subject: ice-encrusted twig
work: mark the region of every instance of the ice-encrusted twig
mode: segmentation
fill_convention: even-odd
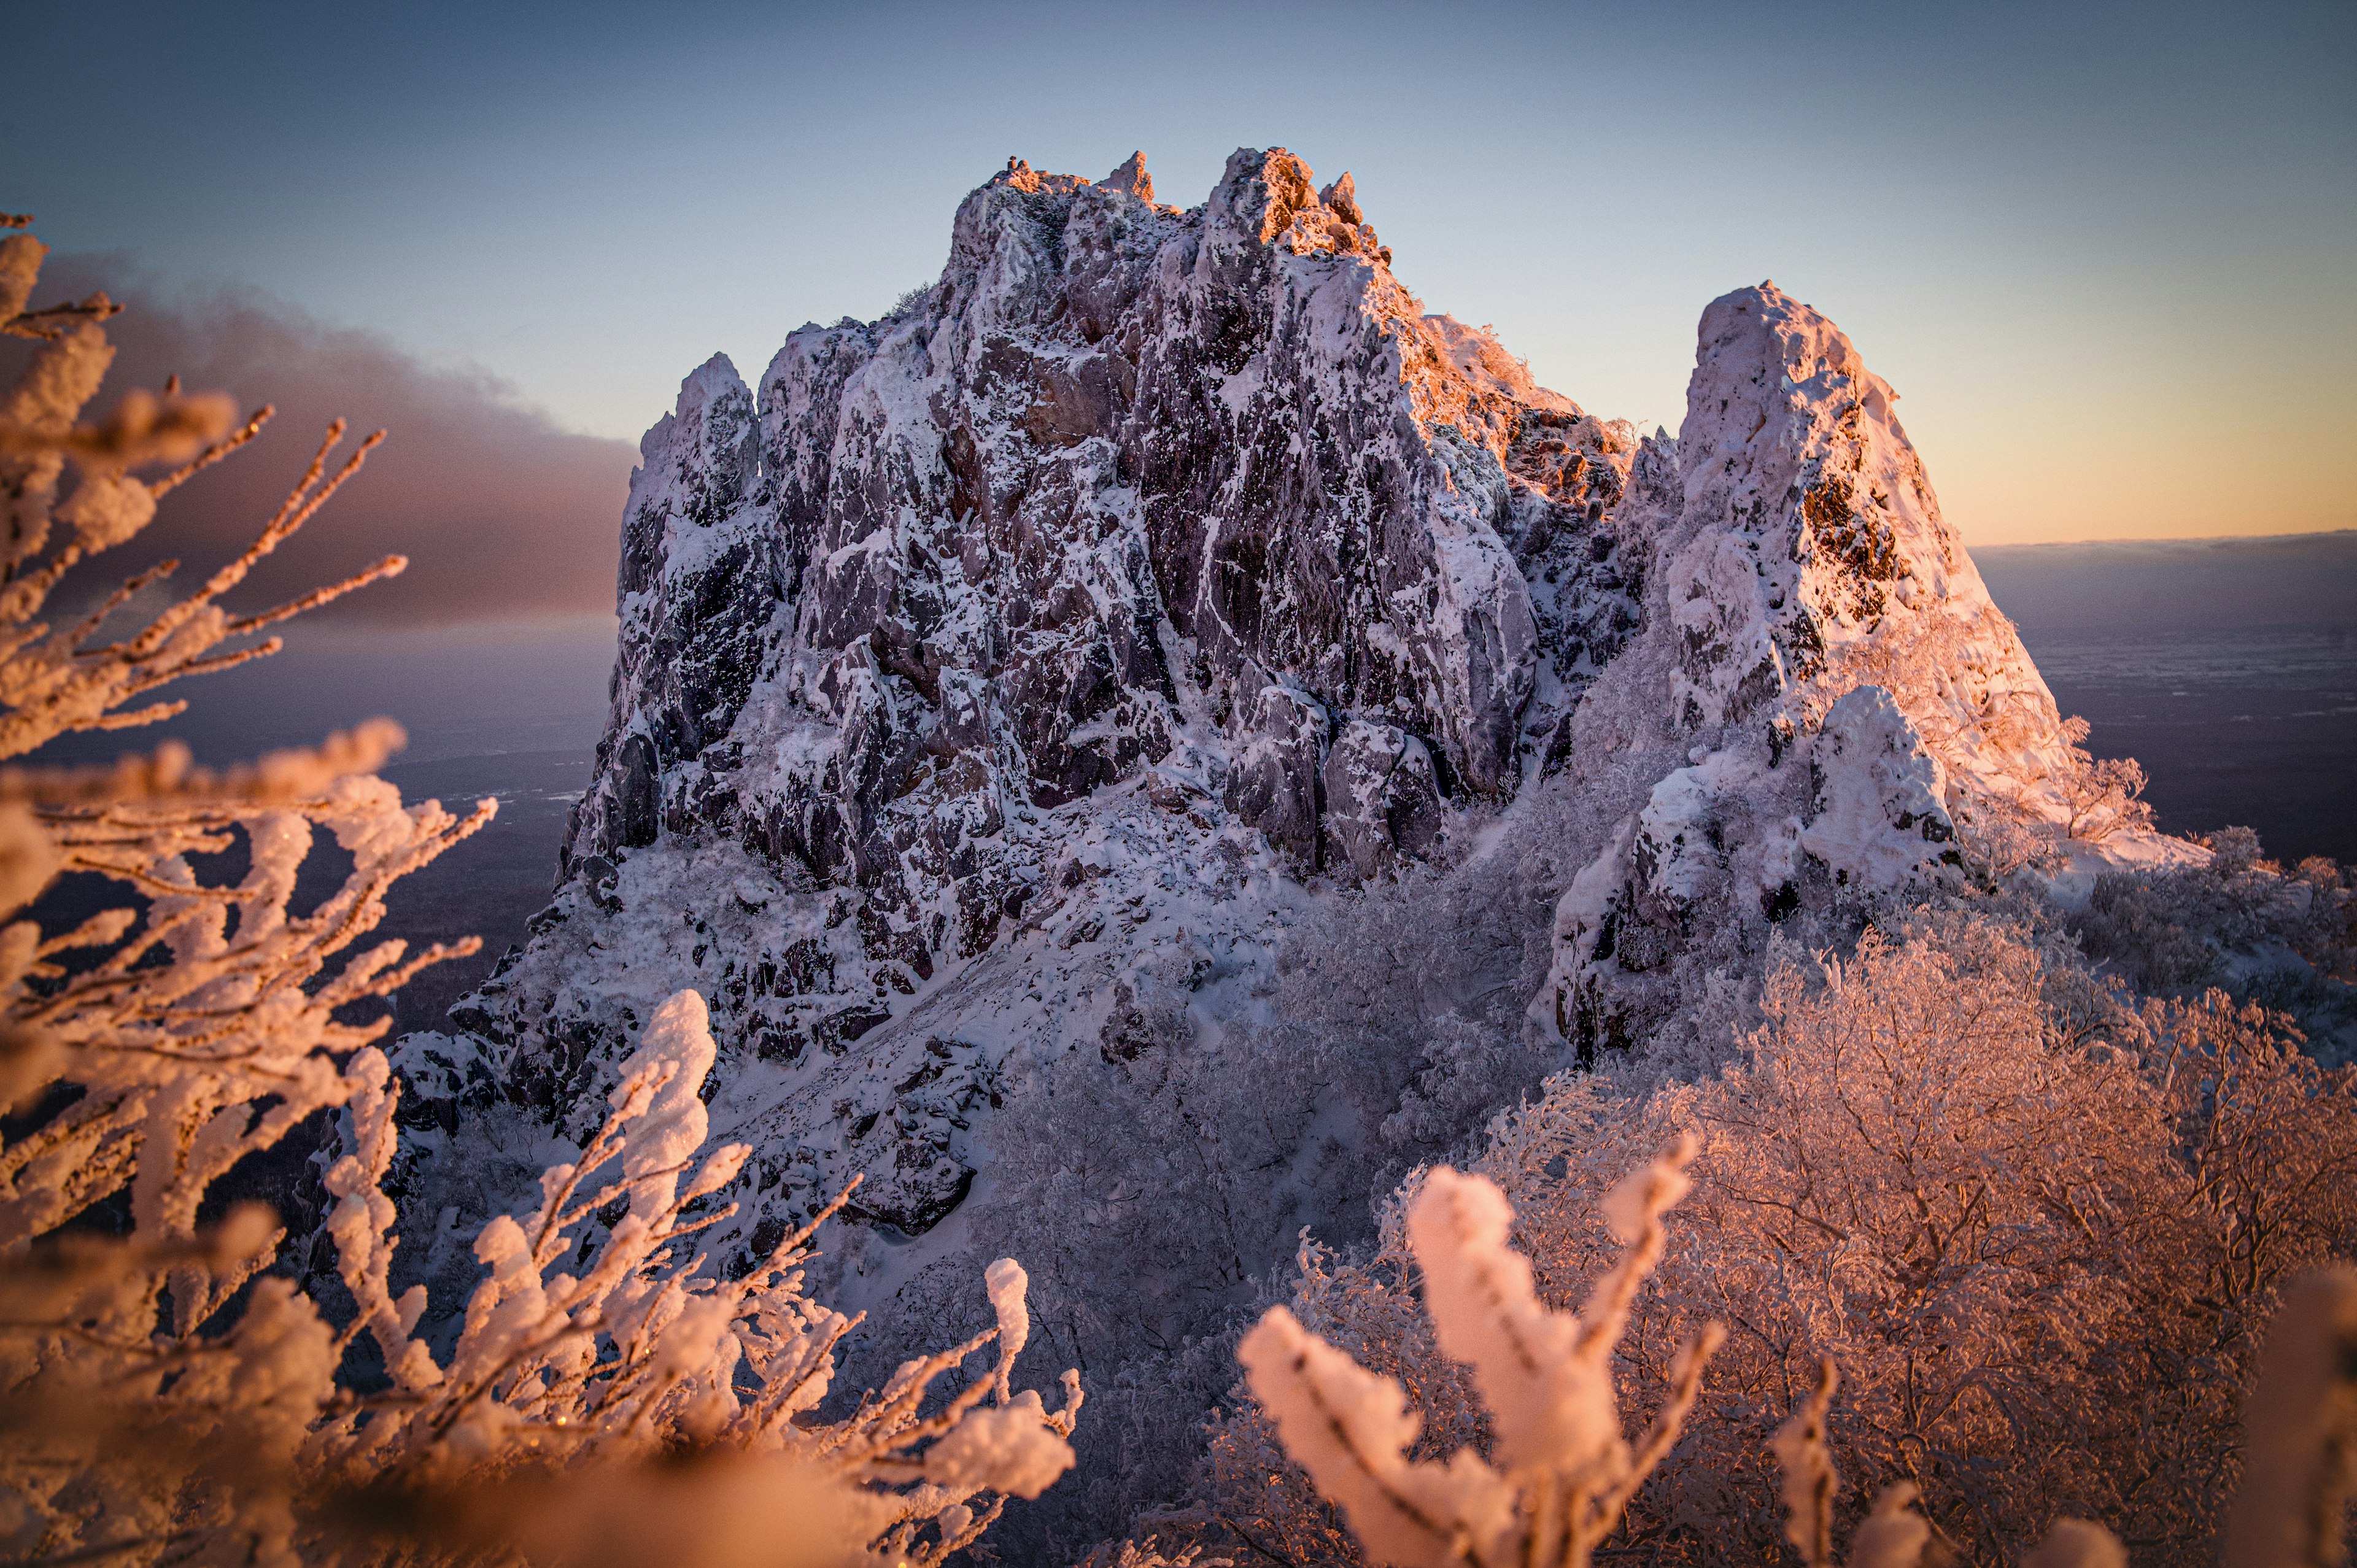
[[[1787,1519],[1786,1536],[1799,1552],[1806,1568],[1833,1568],[1833,1503],[1840,1484],[1826,1439],[1826,1423],[1840,1375],[1831,1358],[1823,1360],[1819,1383],[1810,1397],[1777,1431],[1770,1444],[1781,1470]]]
[[[1496,1465],[1466,1449],[1441,1464],[1406,1457],[1420,1427],[1398,1382],[1372,1374],[1275,1307],[1246,1337],[1238,1352],[1253,1391],[1274,1418],[1281,1441],[1324,1496],[1340,1507],[1371,1558],[1405,1568],[1474,1563],[1483,1568],[1578,1568],[1618,1524],[1631,1498],[1674,1445],[1724,1329],[1708,1323],[1679,1352],[1663,1410],[1633,1448],[1623,1434],[1609,1367],[1637,1289],[1657,1263],[1665,1242],[1660,1218],[1684,1193],[1695,1141],[1684,1135],[1606,1196],[1605,1215],[1625,1250],[1577,1316],[1550,1309],[1537,1300],[1529,1262],[1508,1245],[1512,1212],[1493,1183],[1441,1166],[1429,1173],[1408,1214],[1409,1239],[1426,1281],[1426,1303],[1442,1351],[1469,1365],[1497,1434]]]

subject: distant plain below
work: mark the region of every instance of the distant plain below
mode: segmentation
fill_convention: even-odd
[[[1973,553],[1995,599],[2013,618],[2062,710],[2089,719],[2089,748],[2103,757],[2136,757],[2145,767],[2159,827],[2175,833],[2205,833],[2231,824],[2254,828],[2268,854],[2289,864],[2313,854],[2357,864],[2357,531],[2271,538],[1980,548]]]

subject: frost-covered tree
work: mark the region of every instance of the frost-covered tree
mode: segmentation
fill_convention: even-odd
[[[2125,829],[2150,829],[2154,819],[2151,807],[2140,799],[2147,782],[2141,765],[2134,758],[2095,758],[2083,746],[2091,729],[2086,720],[2075,716],[2064,722],[2063,734],[2068,742],[2072,767],[2058,775],[2057,782],[2067,814],[2062,826],[2067,838],[2097,843]]]
[[[911,1360],[841,1419],[819,1419],[840,1340],[857,1322],[805,1296],[800,1273],[815,1219],[732,1278],[711,1273],[694,1236],[730,1213],[713,1199],[744,1165],[743,1144],[704,1151],[708,1121],[698,1092],[716,1058],[702,998],[682,991],[652,1017],[594,1136],[542,1176],[538,1204],[485,1225],[473,1249],[485,1269],[443,1354],[419,1334],[425,1290],[392,1291],[397,1216],[382,1185],[395,1155],[400,1085],[374,1044],[390,1021],[364,1015],[420,967],[475,947],[355,946],[382,920],[388,887],[490,820],[490,800],[460,821],[432,801],[408,808],[373,770],[402,743],[398,726],[379,720],[318,746],[213,772],[173,745],[109,768],[0,770],[0,1550],[13,1561],[156,1563],[439,1562],[935,1565],[979,1539],[1011,1497],[1036,1497],[1069,1467],[1081,1389],[1071,1372],[1058,1411],[1011,1380],[1029,1332],[1024,1271],[1003,1259],[985,1274],[995,1326],[957,1347]],[[276,651],[254,633],[403,566],[399,558],[258,615],[232,615],[218,602],[359,468],[375,436],[328,475],[340,424],[253,544],[192,595],[113,633],[172,564],[138,575],[62,632],[38,618],[69,567],[136,535],[174,485],[252,439],[269,411],[234,429],[225,399],[132,392],[102,420],[82,421],[111,360],[105,297],[30,310],[43,246],[21,232],[0,242],[0,329],[40,345],[0,403],[0,757],[18,757],[61,733],[150,724],[186,704],[125,706],[171,681]],[[325,1230],[343,1297],[317,1301],[276,1264],[285,1232],[267,1208],[221,1205],[220,1179],[323,1111],[341,1117]],[[56,929],[41,894],[67,872],[113,886],[114,906]],[[349,865],[334,893],[300,908],[296,886],[324,832]],[[951,1394],[935,1385],[995,1342],[993,1361]]]
[[[1540,1301],[1567,1306],[1617,1254],[1597,1220],[1598,1197],[1662,1140],[1689,1132],[1700,1144],[1661,1265],[1634,1307],[1613,1366],[1624,1401],[1674,1374],[1688,1325],[1715,1317],[1729,1330],[1677,1451],[1631,1503],[1628,1540],[1663,1562],[1776,1562],[1787,1543],[1769,1439],[1812,1399],[1827,1357],[1840,1364],[1846,1395],[1824,1414],[1824,1442],[1853,1485],[1827,1505],[1825,1538],[1908,1531],[1902,1513],[1973,1562],[2021,1561],[2058,1519],[2089,1518],[2117,1532],[2143,1563],[2210,1562],[2239,1469],[2236,1415],[2264,1326],[2290,1278],[2357,1245],[2357,1080],[2307,1058],[2285,1018],[2216,994],[2139,1006],[2087,982],[2066,951],[1984,919],[1923,917],[1901,933],[1870,933],[1847,960],[1781,955],[1738,1063],[1696,1083],[1568,1072],[1494,1126],[1476,1167],[1509,1197]],[[1498,1443],[1440,1340],[1419,1328],[1405,1208],[1396,1208],[1367,1262],[1308,1269],[1293,1305],[1325,1337],[1395,1379],[1448,1448]],[[1308,1562],[1358,1562],[1265,1413],[1246,1407],[1223,1424],[1197,1517]],[[1856,1508],[1905,1486],[1920,1498],[1873,1526]]]
[[[974,1246],[1021,1258],[1031,1273],[1039,1335],[1057,1359],[1090,1368],[1092,1434],[1074,1477],[1015,1525],[1010,1552],[1069,1560],[1144,1511],[1181,1499],[1206,1449],[1205,1418],[1234,1381],[1234,1340],[1289,1267],[1305,1225],[1330,1245],[1372,1240],[1372,1208],[1414,1165],[1456,1155],[1500,1106],[1534,1089],[1559,1058],[1550,1047],[1520,1035],[1522,1004],[1546,967],[1543,876],[1514,855],[1498,855],[1444,879],[1418,875],[1340,897],[1289,932],[1261,1023],[1201,1027],[1184,975],[1132,974],[1125,1004],[1094,1059],[1013,1088],[990,1132],[992,1184],[1026,1200],[986,1209],[975,1221]],[[939,1305],[910,1318],[956,1311],[964,1282],[946,1269],[913,1288]],[[913,1348],[889,1344],[872,1351],[885,1368]]]
[[[2086,907],[2069,918],[2069,927],[2086,954],[2143,993],[2189,1001],[2213,987],[2296,1017],[2314,1055],[2330,1062],[2357,1058],[2357,891],[2341,867],[2317,857],[2288,869],[2265,857],[2255,833],[2232,827],[2209,836],[2207,863],[2158,871],[2105,875],[2097,880]]]

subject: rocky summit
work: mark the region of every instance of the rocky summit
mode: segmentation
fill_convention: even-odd
[[[2040,877],[2061,889],[2096,863],[2198,853],[2127,830],[2097,845],[2049,831],[2070,819],[2075,753],[2050,695],[1941,512],[1887,386],[1829,320],[1767,283],[1707,306],[1682,431],[1648,436],[1544,388],[1490,333],[1423,310],[1344,176],[1324,186],[1289,152],[1242,150],[1200,208],[1160,205],[1138,156],[1100,181],[1009,164],[962,203],[940,278],[879,320],[802,328],[749,388],[723,356],[702,365],[644,439],[624,519],[611,714],[547,911],[443,1034],[411,1036],[401,1055],[419,1117],[499,1100],[578,1136],[654,1005],[683,986],[707,996],[723,1056],[705,1089],[720,1134],[754,1145],[715,1248],[759,1248],[856,1175],[851,1218],[878,1246],[839,1249],[878,1305],[930,1261],[958,1257],[975,1209],[1025,1199],[987,1179],[989,1123],[1018,1089],[1194,1047],[1268,1017],[1296,936],[1376,908],[1438,911],[1484,861],[1523,854],[1541,896],[1522,914],[1536,964],[1471,982],[1547,1060],[1593,1060],[1692,1009],[1701,976],[1801,924],[1838,922],[1888,890],[1966,875]]]

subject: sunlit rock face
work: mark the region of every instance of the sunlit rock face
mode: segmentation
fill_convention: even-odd
[[[762,376],[758,454],[737,438],[745,395],[716,360],[683,388],[680,411],[651,435],[632,506],[624,581],[625,647],[609,757],[571,845],[576,856],[612,853],[651,814],[746,828],[768,855],[868,892],[876,939],[920,974],[929,955],[986,944],[1026,880],[974,843],[995,836],[1009,802],[1051,809],[1128,779],[1171,750],[1200,702],[1214,740],[1256,745],[1275,703],[1315,715],[1309,742],[1260,752],[1276,774],[1224,796],[1308,873],[1326,865],[1321,772],[1333,733],[1355,714],[1418,738],[1447,789],[1497,798],[1519,784],[1521,728],[1547,652],[1518,546],[1574,579],[1609,578],[1606,592],[1545,609],[1579,622],[1565,673],[1609,652],[1627,618],[1602,515],[1620,488],[1613,435],[1531,380],[1483,334],[1424,316],[1392,275],[1345,178],[1319,196],[1297,158],[1241,152],[1203,209],[1157,208],[1138,167],[1100,183],[1011,166],[962,205],[941,281],[892,318],[798,331]],[[682,657],[671,631],[726,618],[731,683],[651,684],[635,672]],[[730,732],[755,674],[769,686],[760,719]],[[785,757],[780,725],[828,730]],[[657,767],[629,771],[630,736],[645,736]],[[956,912],[916,907],[946,887]],[[740,630],[774,633],[756,655]]]
[[[678,987],[705,993],[723,1055],[705,1090],[721,1128],[757,1151],[710,1245],[746,1252],[858,1174],[853,1218],[890,1241],[950,1249],[982,1165],[981,1133],[1017,1081],[1139,1058],[1253,1015],[1288,929],[1371,886],[1402,897],[1553,820],[1603,820],[1551,886],[1553,970],[1528,1006],[1532,1036],[1569,1058],[1624,1043],[1691,981],[1697,956],[1757,947],[1792,912],[1955,873],[1953,837],[1995,794],[2029,798],[2061,751],[2050,699],[1940,514],[1884,386],[1829,321],[1765,285],[1707,309],[1682,435],[1643,439],[1544,389],[1488,333],[1426,312],[1400,284],[1347,176],[1321,188],[1289,153],[1243,150],[1200,208],[1160,206],[1138,157],[1099,182],[1011,164],[961,204],[940,278],[878,321],[801,328],[749,390],[721,357],[698,369],[645,441],[625,517],[612,714],[551,904],[524,950],[404,1058],[416,1103],[502,1094],[580,1133],[642,1020]],[[871,1259],[877,1292],[936,1257],[920,1246]]]
[[[1557,904],[1554,970],[1530,1016],[1587,1058],[1629,1045],[1691,988],[1699,954],[1727,960],[1757,950],[1763,929],[1805,908],[1852,904],[1957,875],[1959,824],[2002,831],[2068,817],[2057,783],[2072,768],[2068,740],[2050,691],[1939,508],[1922,463],[1896,416],[1896,394],[1826,317],[1767,283],[1715,300],[1703,314],[1686,415],[1676,441],[1649,440],[1635,459],[1620,528],[1647,545],[1642,630],[1569,721],[1575,744],[1664,755],[1672,765]],[[2147,832],[2071,852],[2120,865],[2171,853]]]

